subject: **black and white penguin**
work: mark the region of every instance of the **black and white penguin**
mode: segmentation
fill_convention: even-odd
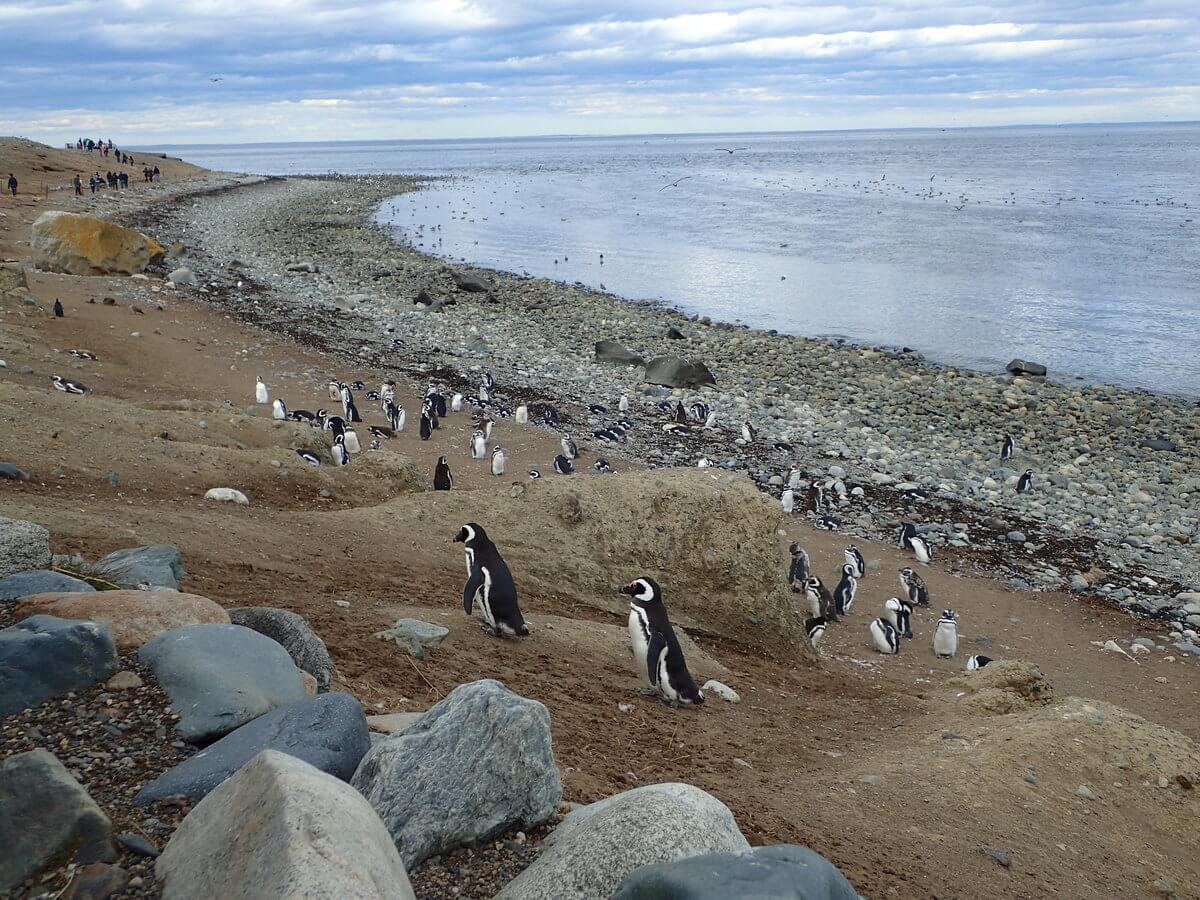
[[[932,545],[923,537],[917,533],[915,525],[909,521],[901,524],[898,534],[898,543],[902,548],[910,550],[919,562],[927,565],[932,559],[934,554]]]
[[[610,474],[615,471],[605,458],[598,458],[593,465],[593,468],[598,472],[605,474]]]
[[[823,512],[825,504],[824,490],[821,484],[817,480],[810,483],[807,493],[808,508],[812,512],[819,514]]]
[[[910,567],[900,569],[899,581],[906,594],[908,601],[915,606],[926,606],[930,605],[929,591],[926,583],[923,578]]]
[[[566,475],[574,474],[575,470],[571,460],[560,454],[555,457],[553,463],[554,470],[559,474]]]
[[[388,420],[389,427],[395,432],[402,432],[406,423],[406,410],[402,407],[390,401],[386,404],[385,415]]]
[[[431,429],[436,430],[440,427],[440,423],[439,418],[434,401],[429,398],[425,398],[422,403],[422,414],[428,417],[431,425]]]
[[[368,428],[369,433],[375,437],[385,439],[391,439],[395,437],[395,433],[393,429],[382,426],[370,425]]]
[[[822,530],[833,531],[839,531],[841,527],[841,520],[831,515],[820,515],[814,522],[815,527]]]
[[[622,413],[628,412],[630,406],[628,397],[626,394],[622,393],[618,401],[618,410]]]
[[[351,390],[360,391],[365,388],[365,384],[362,380],[357,380],[348,385],[353,389]]]
[[[547,404],[544,408],[543,413],[543,420],[546,425],[555,429],[561,427],[561,420],[558,411],[552,406]]]
[[[455,393],[452,397],[450,407],[452,411],[457,413],[462,411],[464,406],[464,395],[460,393]]]
[[[435,465],[433,484],[435,491],[448,491],[452,489],[453,483],[453,477],[445,456],[440,456]]]
[[[485,442],[491,440],[492,433],[495,423],[493,419],[485,416],[477,416],[474,421],[474,428],[483,432]]]
[[[1026,493],[1033,489],[1033,470],[1027,469],[1019,478],[1016,485],[1016,493],[1021,494]]]
[[[256,403],[265,405],[269,400],[268,390],[261,376],[256,376],[255,395]]]
[[[534,480],[538,479],[542,476],[538,469],[531,469],[527,472],[529,479]]]
[[[54,389],[71,394],[86,394],[89,390],[87,386],[80,382],[74,381],[60,375],[51,375],[52,381]]]
[[[487,454],[486,447],[486,438],[485,433],[481,430],[477,429],[472,434],[470,445],[470,454],[472,459],[485,459]]]
[[[854,601],[857,587],[857,580],[854,575],[854,567],[848,563],[842,566],[842,576],[833,593],[835,607],[839,616],[848,614]]]
[[[327,395],[330,400],[335,401],[340,401],[341,397],[341,382],[336,379],[331,379],[327,384]]]
[[[610,443],[618,443],[620,440],[620,435],[616,432],[609,429],[599,429],[592,433],[594,438],[603,442]]]
[[[823,617],[829,623],[838,621],[838,615],[835,603],[832,595],[824,585],[820,578],[815,576],[810,576],[805,583],[805,591],[811,617]]]
[[[788,454],[792,453],[794,449],[793,445],[787,442],[781,441],[773,442],[773,449],[776,451]]]
[[[795,505],[795,494],[792,488],[786,486],[781,495],[781,504],[784,513],[789,515],[793,513]]]
[[[96,354],[86,350],[78,349],[71,349],[69,352],[72,357],[82,360],[97,360],[98,358]]]
[[[484,618],[486,631],[493,636],[528,636],[529,632],[519,608],[516,588],[510,570],[494,544],[488,537],[482,526],[470,522],[461,528],[453,541],[464,543],[468,579],[463,592],[464,611],[470,616],[474,604],[478,602]]]
[[[516,424],[528,424],[529,417],[527,405],[523,403],[518,405],[515,411],[514,417]]]
[[[361,445],[356,432],[353,428],[346,428],[342,434],[346,449],[349,453],[354,454],[361,452]]]
[[[906,601],[896,597],[892,597],[885,603],[884,616],[905,639],[912,639],[911,623],[912,605]]]
[[[495,384],[495,380],[491,373],[485,371],[482,376],[481,384],[489,391],[494,391]]]
[[[810,617],[805,620],[805,627],[809,642],[811,647],[816,650],[826,631],[826,620],[822,617]]]
[[[427,395],[426,399],[430,401],[437,416],[443,419],[447,414],[447,404],[444,395],[440,392],[431,390]]]
[[[491,460],[491,473],[495,476],[501,476],[505,474],[507,462],[507,454],[501,446],[498,445],[492,449]]]
[[[320,458],[314,453],[308,450],[298,449],[295,451],[299,457],[307,463],[313,466],[320,467]]]
[[[853,567],[853,576],[860,579],[865,577],[866,569],[866,564],[865,559],[861,553],[855,545],[849,545],[844,552],[844,556],[845,562]]]
[[[939,658],[951,658],[957,654],[957,617],[955,612],[947,608],[936,622],[933,633],[933,652]]]
[[[395,397],[395,388],[396,382],[390,378],[382,382],[378,394],[378,398],[382,405],[390,401],[394,403]]]
[[[680,703],[701,704],[705,699],[703,693],[699,690],[687,668],[682,649],[671,625],[663,602],[661,589],[655,580],[649,577],[641,577],[618,590],[631,597],[628,625],[632,649],[639,676],[643,679],[644,687],[638,692],[646,694],[657,693],[675,709]]]
[[[687,425],[674,422],[670,422],[662,425],[662,430],[667,433],[680,436],[690,434],[691,428]]]
[[[692,402],[690,410],[693,421],[702,425],[706,423],[711,412],[709,406],[702,402]]]
[[[352,423],[359,423],[363,421],[352,396],[350,396],[346,402],[344,411],[346,419]]]
[[[588,406],[589,412],[595,415],[605,415],[608,411],[607,407],[600,404],[593,403]]]
[[[806,591],[805,584],[811,574],[811,566],[809,556],[799,543],[793,542],[788,549],[791,557],[789,566],[788,579],[789,585],[793,593],[800,593]]]
[[[345,445],[345,438],[343,434],[339,434],[334,438],[334,443],[331,448],[331,455],[334,465],[339,466],[344,466],[348,464],[349,460],[349,454]]]
[[[788,486],[794,489],[799,488],[803,476],[801,470],[797,468],[791,468],[786,482]]]
[[[561,438],[560,443],[562,450],[562,455],[571,460],[578,458],[579,452],[576,444],[569,433],[564,433]]]
[[[1011,459],[1015,450],[1015,441],[1011,435],[1005,434],[1003,437],[1000,458],[1003,461]]]
[[[967,660],[965,670],[969,672],[978,670],[987,666],[993,659],[985,655],[972,655]]]
[[[288,414],[288,419],[297,422],[305,422],[312,425],[316,418],[315,414],[310,411],[301,409],[299,410],[290,410]]]
[[[756,429],[748,422],[744,422],[741,426],[741,435],[743,440],[747,443],[751,443],[756,439],[757,435]]]
[[[697,468],[705,468],[712,467],[713,465],[712,461],[705,457],[700,457],[697,461]]]
[[[717,414],[715,411],[711,411],[705,419],[703,428],[710,430],[716,428]]]
[[[432,421],[428,413],[423,411],[421,416],[419,428],[419,436],[422,441],[428,441],[431,437],[433,428]]]
[[[285,402],[278,398],[273,401],[272,418],[275,420],[286,420],[288,417],[288,411]]]
[[[378,402],[382,399],[379,391],[371,390],[366,392],[366,400],[373,402]]]
[[[53,313],[56,318],[60,318],[64,317],[64,309],[60,300],[56,298],[53,308]]]
[[[886,618],[876,618],[869,624],[869,632],[875,647],[879,653],[887,655],[899,655],[901,639],[899,631]]]

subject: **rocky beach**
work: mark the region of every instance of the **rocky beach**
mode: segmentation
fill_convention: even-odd
[[[373,219],[381,201],[422,184],[402,177],[259,178],[205,171],[163,157],[163,181],[78,199],[57,188],[80,163],[76,154],[0,138],[0,157],[46,189],[0,208],[0,842],[0,895],[27,898],[307,896],[427,898],[730,898],[755,886],[769,897],[1200,897],[1199,793],[1200,611],[1200,424],[1189,401],[1018,373],[977,373],[932,365],[915,352],[751,331],[551,281],[459,266],[398,244]],[[620,585],[645,574],[657,579],[704,705],[676,709],[638,693]],[[462,611],[463,549],[451,540],[465,522],[482,522],[513,571],[530,636],[495,639]],[[865,559],[854,605],[814,651],[805,634],[806,598],[788,590],[788,546],[796,541],[831,588],[853,543]],[[362,453],[335,467],[329,432],[282,418],[256,398],[256,377],[291,410],[333,407],[328,381],[360,382]],[[450,412],[424,441],[416,425],[427,390],[477,395],[490,375],[494,443],[509,454],[505,475],[470,457],[472,414]],[[930,591],[898,656],[876,653],[866,627],[914,564]],[[406,430],[371,438],[385,420],[366,394],[390,378],[409,415]],[[930,639],[942,608],[958,612],[957,654],[936,658]],[[898,524],[912,521],[935,550],[928,566],[894,542]],[[554,474],[562,430],[580,444],[576,476]],[[674,403],[707,405],[711,423],[673,424]],[[455,473],[452,491],[430,490],[435,461],[444,456]],[[779,498],[793,470],[802,486],[788,515]],[[44,218],[58,209],[99,219]],[[65,220],[87,239],[63,239]],[[972,655],[995,661],[967,673]],[[1017,449],[999,459],[1005,433]]]

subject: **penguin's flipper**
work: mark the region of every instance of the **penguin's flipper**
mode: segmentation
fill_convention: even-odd
[[[659,683],[659,666],[660,658],[669,645],[666,635],[659,629],[652,629],[650,636],[646,656],[649,683],[657,687]]]
[[[475,598],[484,585],[484,578],[480,569],[475,569],[469,577],[463,592],[463,606],[465,611],[469,616],[472,612],[473,604]]]

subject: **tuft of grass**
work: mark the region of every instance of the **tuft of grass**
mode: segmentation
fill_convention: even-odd
[[[124,586],[108,580],[102,577],[96,572],[88,567],[67,563],[51,565],[50,570],[80,579],[99,591],[124,590]]]

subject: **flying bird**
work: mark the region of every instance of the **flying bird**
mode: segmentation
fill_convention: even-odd
[[[659,189],[659,193],[669,188],[678,186],[682,181],[693,177],[695,176],[688,175],[680,178],[675,181],[665,185]]]
[[[750,149],[747,147],[738,147],[734,148],[714,148],[718,151],[723,151],[728,153],[732,155],[735,152]]]
[[[209,77],[209,81],[213,83],[218,83],[223,81],[223,77],[217,76],[215,77]]]

